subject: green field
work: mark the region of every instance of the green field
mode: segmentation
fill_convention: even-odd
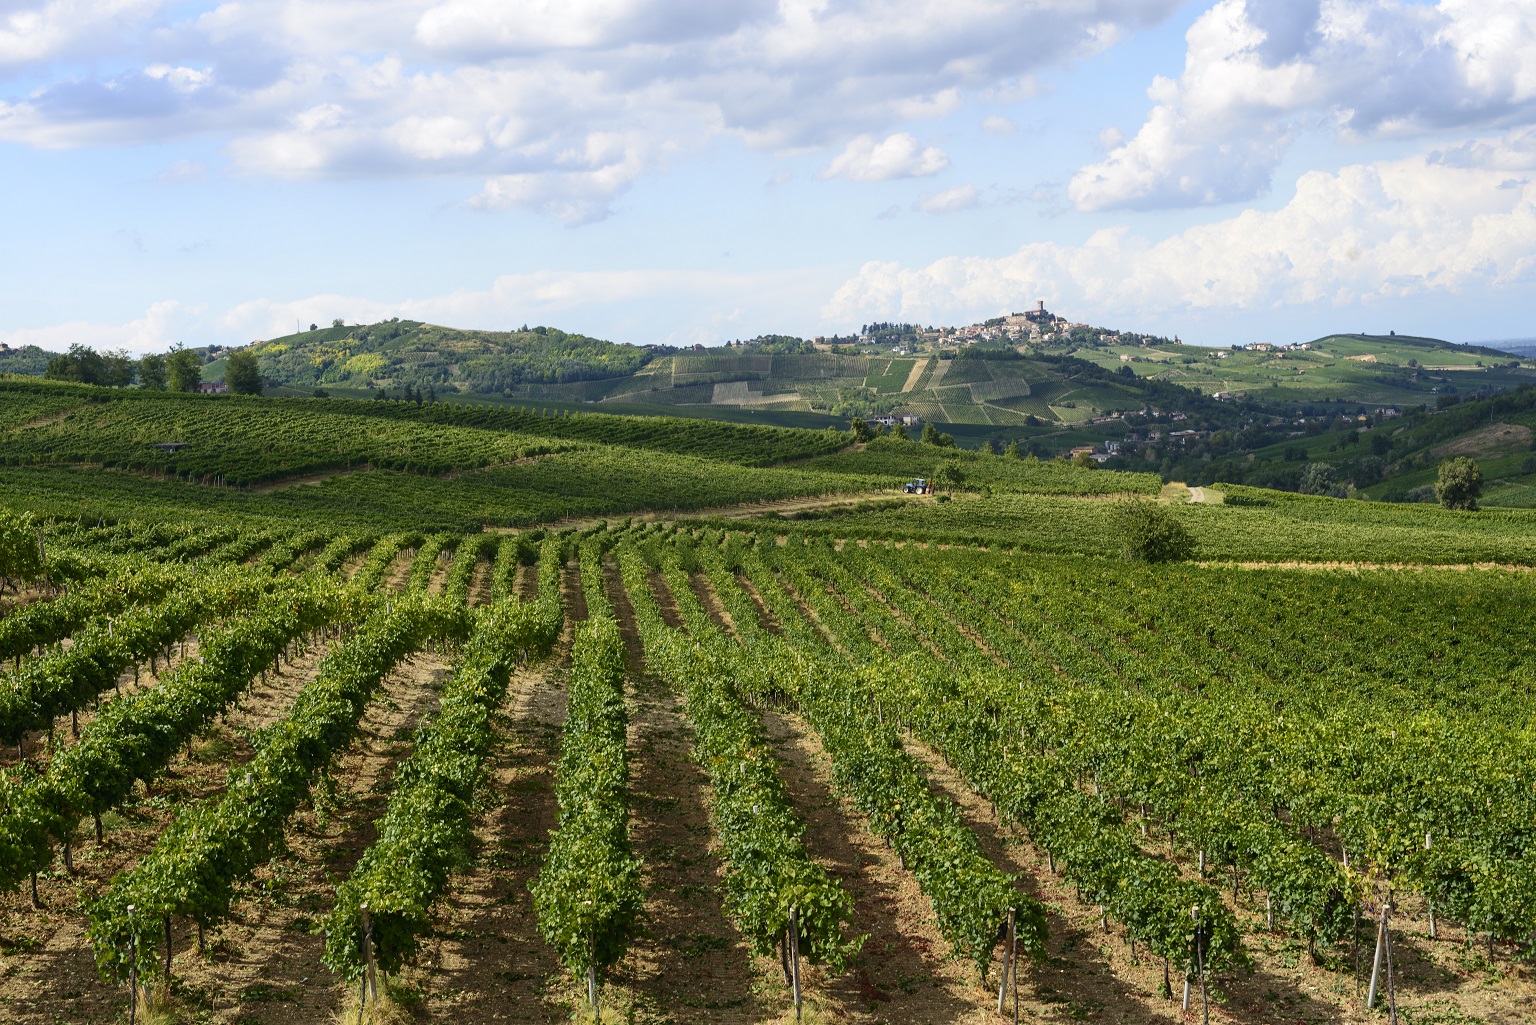
[[[1392,336],[1332,335],[1312,341],[1310,350],[1277,352],[1201,348],[1190,346],[1145,347],[1115,346],[1077,348],[1072,354],[1109,369],[1129,368],[1137,377],[1173,382],[1211,395],[1217,392],[1242,393],[1264,403],[1313,403],[1321,401],[1343,401],[1374,406],[1433,404],[1437,394],[1513,388],[1536,380],[1530,361],[1491,349],[1455,346],[1433,340]]]
[[[1314,1021],[1353,1015],[1354,959],[1369,951],[1382,902],[1394,901],[1395,997],[1406,1020],[1515,1020],[1529,997],[1523,974],[1536,921],[1536,722],[1531,713],[1536,509],[1494,508],[1529,500],[1534,389],[1276,439],[1226,466],[1392,465],[1387,488],[1428,480],[1443,455],[1476,453],[1492,481],[1481,511],[1303,495],[1226,482],[1196,490],[1163,486],[1162,477],[852,432],[484,403],[185,395],[10,380],[0,391],[0,808],[0,1007],[23,1024],[125,1019],[127,974],[146,982],[164,1023],[354,1020],[371,957],[388,1020],[591,1020],[590,1001],[637,1022],[789,1020],[793,996],[782,965],[798,963],[803,997],[822,1020],[978,1021],[993,1015],[1005,951],[1018,947],[1020,1019],[1059,1016],[1064,976],[1086,979],[1078,1003],[1116,986],[1123,1022],[1167,1021],[1162,965],[1189,964],[1191,906],[1209,934],[1208,988],[1233,1020],[1265,1020],[1275,1001],[1308,1002]],[[1034,362],[955,360],[930,393],[1026,384],[1061,405],[1129,393],[1109,374],[1033,379]],[[1189,542],[1170,562],[1131,561],[1136,513]],[[945,481],[937,496],[901,493],[915,475]]]

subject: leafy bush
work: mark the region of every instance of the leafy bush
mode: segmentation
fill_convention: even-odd
[[[1195,546],[1193,537],[1167,508],[1149,502],[1128,501],[1121,504],[1116,515],[1126,558],[1132,561],[1159,562],[1187,560],[1193,556]]]
[[[1441,464],[1439,468],[1439,477],[1434,487],[1435,495],[1446,509],[1474,511],[1478,508],[1477,499],[1481,497],[1483,480],[1481,469],[1475,460],[1465,456],[1453,458]]]

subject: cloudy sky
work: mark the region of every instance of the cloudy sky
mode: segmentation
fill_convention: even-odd
[[[545,0],[0,0],[0,342],[145,348],[265,339],[309,323],[399,316],[482,329],[545,323],[621,341],[714,342],[766,332],[835,333],[878,319],[961,324],[1044,301],[1073,320],[1173,334],[1201,343],[1298,340],[1333,330],[1422,332],[1461,341],[1536,336],[1536,0]]]

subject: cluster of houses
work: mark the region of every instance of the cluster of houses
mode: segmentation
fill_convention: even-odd
[[[872,427],[892,428],[899,425],[909,428],[921,426],[922,420],[920,416],[909,414],[882,414],[867,418],[864,421]]]
[[[1265,352],[1308,351],[1311,347],[1311,342],[1305,342],[1282,344],[1276,344],[1268,342],[1257,342],[1242,346],[1234,346],[1235,349],[1248,351]]]

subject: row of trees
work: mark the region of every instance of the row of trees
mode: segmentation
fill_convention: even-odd
[[[110,387],[128,387],[136,384],[146,390],[184,392],[195,392],[202,382],[204,361],[197,352],[178,344],[165,353],[148,353],[135,360],[122,350],[100,352],[79,343],[70,346],[69,351],[49,359],[43,376],[47,379]],[[253,352],[238,351],[227,356],[225,382],[230,392],[238,394],[261,394],[262,380],[258,359]]]

